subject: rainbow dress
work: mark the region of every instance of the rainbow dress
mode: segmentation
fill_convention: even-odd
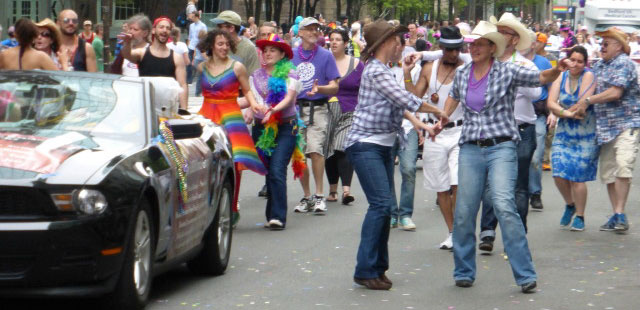
[[[262,175],[266,174],[267,170],[258,155],[253,141],[250,135],[237,102],[239,94],[239,82],[233,69],[235,60],[228,69],[216,76],[211,75],[207,69],[206,64],[203,68],[201,83],[204,99],[204,101],[199,113],[208,118],[217,124],[225,127],[232,146],[232,153],[237,172],[248,169]]]

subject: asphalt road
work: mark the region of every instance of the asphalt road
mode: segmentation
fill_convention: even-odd
[[[640,290],[640,220],[638,183],[633,186],[627,206],[627,214],[632,228],[624,235],[597,231],[611,211],[605,187],[598,182],[590,182],[585,232],[574,232],[560,229],[559,220],[565,207],[548,171],[543,174],[543,194],[544,212],[529,212],[529,243],[539,278],[537,292],[524,295],[515,284],[508,262],[502,256],[502,243],[499,237],[492,255],[477,255],[477,280],[472,288],[455,288],[452,277],[453,263],[452,252],[438,249],[438,245],[446,236],[447,230],[439,210],[435,204],[435,193],[422,190],[422,169],[417,172],[414,220],[418,229],[412,233],[393,228],[390,239],[390,269],[387,274],[395,282],[391,291],[371,291],[355,286],[352,281],[360,230],[367,204],[358,180],[354,178],[352,192],[357,200],[350,206],[329,202],[326,216],[293,213],[293,207],[302,196],[300,184],[292,179],[289,171],[288,190],[289,211],[286,231],[270,231],[263,228],[265,199],[256,196],[263,183],[263,177],[245,171],[241,192],[241,221],[234,232],[230,264],[225,275],[210,278],[192,276],[185,266],[155,278],[147,309],[367,309],[442,309],[446,310],[487,309],[575,310],[580,309],[640,309],[640,299],[636,296]],[[75,300],[49,301],[15,300],[10,302],[2,301],[2,309],[40,309],[44,308],[93,309],[91,301]],[[400,187],[400,175],[396,172],[396,189]],[[636,168],[636,178],[640,173],[640,163]]]
[[[255,195],[262,184],[262,178],[248,171],[244,177],[241,192],[241,220],[234,234],[230,267],[225,275],[213,278],[193,277],[185,267],[156,278],[148,309],[385,309],[536,309],[568,309],[640,309],[640,300],[636,297],[640,287],[639,226],[633,225],[640,215],[637,209],[640,196],[635,185],[630,196],[627,211],[631,225],[630,233],[623,235],[598,231],[598,227],[606,221],[610,209],[605,187],[597,182],[590,182],[585,232],[576,232],[560,229],[559,222],[564,205],[548,171],[543,175],[543,212],[529,212],[529,242],[539,278],[537,293],[523,295],[514,282],[509,264],[502,256],[502,244],[499,238],[492,256],[477,255],[478,272],[474,287],[466,289],[455,287],[452,277],[453,262],[452,253],[437,247],[447,234],[446,227],[435,201],[435,193],[422,190],[422,171],[418,169],[414,218],[418,229],[413,233],[393,228],[390,239],[390,269],[387,274],[395,282],[391,291],[370,291],[353,285],[352,280],[360,229],[367,204],[356,177],[353,186],[356,200],[352,207],[330,202],[326,216],[293,213],[293,207],[302,194],[299,183],[289,179],[289,211],[286,231],[269,231],[263,228],[265,199]],[[395,185],[398,189],[400,180],[398,171]]]

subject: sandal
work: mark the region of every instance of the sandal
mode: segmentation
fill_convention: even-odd
[[[349,194],[351,193],[349,192],[343,192],[342,203],[343,205],[347,205],[355,200],[355,198]]]
[[[339,194],[336,192],[330,192],[328,197],[326,199],[327,202],[337,202],[338,200],[337,195]]]

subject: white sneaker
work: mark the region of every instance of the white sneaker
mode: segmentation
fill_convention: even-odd
[[[313,197],[314,205],[313,210],[314,214],[319,215],[324,215],[327,210],[323,195],[321,196],[314,195]]]
[[[453,245],[452,244],[452,233],[449,233],[447,238],[441,243],[440,244],[440,249],[447,250],[451,250]]]
[[[416,228],[416,226],[410,217],[407,216],[400,219],[399,223],[399,227],[407,231],[414,231]]]
[[[280,230],[284,229],[284,225],[283,224],[280,220],[274,219],[273,219],[269,221],[269,229],[274,230]]]
[[[303,197],[300,201],[298,205],[295,206],[294,211],[294,212],[301,213],[305,213],[309,212],[309,198]]]

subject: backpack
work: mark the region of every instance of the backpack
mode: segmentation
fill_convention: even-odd
[[[188,24],[188,20],[186,14],[186,10],[184,10],[180,13],[179,13],[176,19],[176,26],[177,26],[184,29],[187,25]]]

